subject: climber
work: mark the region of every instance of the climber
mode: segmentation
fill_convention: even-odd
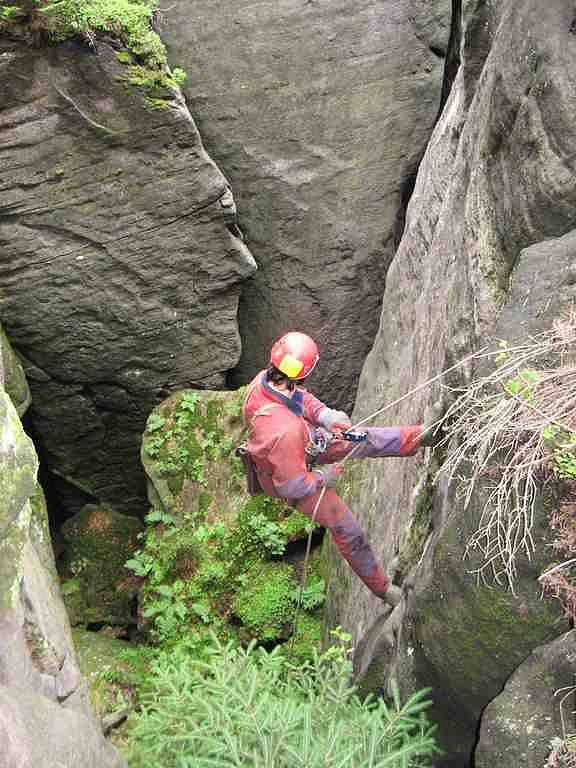
[[[281,498],[308,516],[312,516],[323,487],[325,491],[316,512],[315,522],[330,530],[335,544],[352,569],[374,594],[394,607],[401,599],[401,588],[391,584],[377,560],[360,525],[334,489],[342,468],[338,463],[354,449],[354,458],[373,458],[391,456],[412,456],[419,448],[436,442],[433,429],[421,425],[396,427],[374,427],[366,429],[367,437],[360,445],[346,440],[341,435],[353,425],[345,412],[329,408],[302,386],[319,361],[317,345],[308,335],[290,331],[277,340],[272,347],[268,368],[260,372],[248,386],[243,413],[250,434],[246,447],[261,490],[268,496]]]

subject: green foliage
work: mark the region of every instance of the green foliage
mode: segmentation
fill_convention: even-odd
[[[149,434],[159,430],[165,425],[166,421],[162,416],[156,413],[152,413],[148,418],[146,425],[146,430]]]
[[[294,614],[294,597],[297,593],[297,585],[292,568],[288,564],[274,563],[260,563],[248,573],[245,586],[238,591],[233,600],[233,610],[254,638],[266,642],[286,638],[290,631],[290,624]]]
[[[504,388],[507,393],[516,397],[520,397],[529,403],[533,401],[533,392],[532,385],[539,380],[540,376],[535,370],[525,369],[518,372],[517,376],[510,379],[504,383]]]
[[[8,5],[0,9],[0,22],[4,21],[9,22],[17,19],[25,13],[22,8],[16,5]]]
[[[181,580],[177,580],[170,584],[160,584],[155,586],[153,598],[148,600],[142,612],[143,617],[153,619],[155,636],[164,641],[169,641],[178,637],[187,620],[189,611],[185,601],[187,595],[186,586]]]
[[[317,524],[312,523],[308,517],[299,511],[294,511],[279,523],[282,531],[288,541],[291,541],[307,537],[311,530],[320,528]]]
[[[573,435],[571,441],[554,451],[554,470],[557,477],[561,479],[572,480],[576,479],[576,436]]]
[[[552,454],[552,468],[555,476],[561,480],[572,480],[576,479],[576,433],[569,432],[556,423],[549,423],[542,431],[542,437],[547,445]]]
[[[205,639],[207,629],[215,630],[223,637],[240,637],[245,643],[255,637],[260,642],[282,641],[290,635],[298,590],[293,567],[278,561],[290,540],[307,535],[310,525],[309,518],[288,508],[282,501],[264,496],[247,497],[243,476],[241,486],[234,479],[234,446],[242,437],[242,424],[234,421],[240,414],[241,396],[215,397],[191,390],[176,394],[154,411],[148,422],[143,441],[144,461],[152,477],[159,477],[164,506],[174,510],[173,516],[155,509],[145,518],[149,525],[143,546],[127,565],[146,581],[140,591],[140,606],[149,639],[157,643],[174,645],[178,635],[197,632]],[[324,585],[321,574],[312,573],[303,597],[303,615],[312,618],[315,630],[299,637],[299,654],[306,659],[320,639],[316,614],[324,600]],[[160,586],[169,585],[176,579],[183,581],[187,588],[177,595],[159,592]],[[224,491],[233,497],[224,501],[225,513],[219,506]],[[185,605],[186,612],[172,603]],[[212,522],[216,513],[219,522]]]
[[[317,576],[311,575],[308,579],[305,588],[302,590],[301,605],[305,610],[314,610],[324,604],[326,596],[326,587],[324,579]],[[292,598],[297,604],[300,593],[299,588],[297,592]]]
[[[385,768],[424,768],[437,752],[433,729],[424,714],[430,703],[425,700],[426,691],[418,692],[402,705],[396,690],[391,704],[370,699],[362,701],[350,684],[351,668],[345,653],[318,656],[306,667],[294,667],[277,649],[269,653],[251,644],[246,650],[230,644],[215,644],[207,653],[207,661],[196,661],[184,652],[162,655],[152,664],[153,682],[143,696],[144,706],[133,722],[129,757],[131,768],[162,764],[163,768],[282,768]]]
[[[296,631],[289,641],[279,647],[281,653],[287,657],[292,664],[304,664],[312,661],[322,644],[322,619],[319,613],[311,614],[300,610],[298,615]]]
[[[94,44],[94,35],[99,32],[111,35],[126,46],[126,50],[117,52],[117,60],[128,68],[126,83],[144,89],[146,101],[155,108],[166,106],[170,97],[169,91],[182,85],[186,79],[186,72],[176,67],[171,72],[167,66],[166,49],[159,36],[152,28],[152,19],[158,0],[23,0],[0,9],[0,31],[7,29],[23,32],[27,29],[44,35],[48,40],[57,43],[78,35]]]

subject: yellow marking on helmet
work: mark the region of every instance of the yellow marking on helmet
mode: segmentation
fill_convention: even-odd
[[[303,363],[292,356],[286,353],[278,367],[281,372],[285,374],[289,378],[296,378],[302,371],[304,367]]]

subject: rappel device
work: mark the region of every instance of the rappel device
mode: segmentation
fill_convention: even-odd
[[[368,435],[367,431],[351,429],[341,433],[342,439],[355,443],[359,443],[363,442],[367,440]]]

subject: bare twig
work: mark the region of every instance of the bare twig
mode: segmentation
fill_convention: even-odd
[[[576,431],[576,367],[564,365],[566,353],[576,349],[576,311],[572,310],[567,318],[556,324],[552,330],[502,351],[504,360],[489,374],[474,381],[464,390],[449,390],[458,395],[442,419],[448,456],[440,472],[452,482],[457,480],[465,508],[471,503],[475,491],[482,485],[484,500],[477,529],[468,542],[466,556],[477,550],[483,561],[475,571],[479,578],[485,579],[489,572],[498,583],[505,582],[513,591],[516,574],[516,559],[521,553],[530,559],[535,546],[532,534],[536,503],[544,478],[550,474],[553,450],[543,436],[547,427],[556,426],[559,432],[571,435]],[[519,393],[509,386],[512,380],[521,387]]]
[[[62,98],[66,100],[80,115],[88,123],[95,128],[106,133],[106,134],[115,136],[120,135],[125,131],[117,131],[109,128],[95,121],[83,112],[82,110],[71,97],[62,90],[56,83],[52,82],[52,85]]]

